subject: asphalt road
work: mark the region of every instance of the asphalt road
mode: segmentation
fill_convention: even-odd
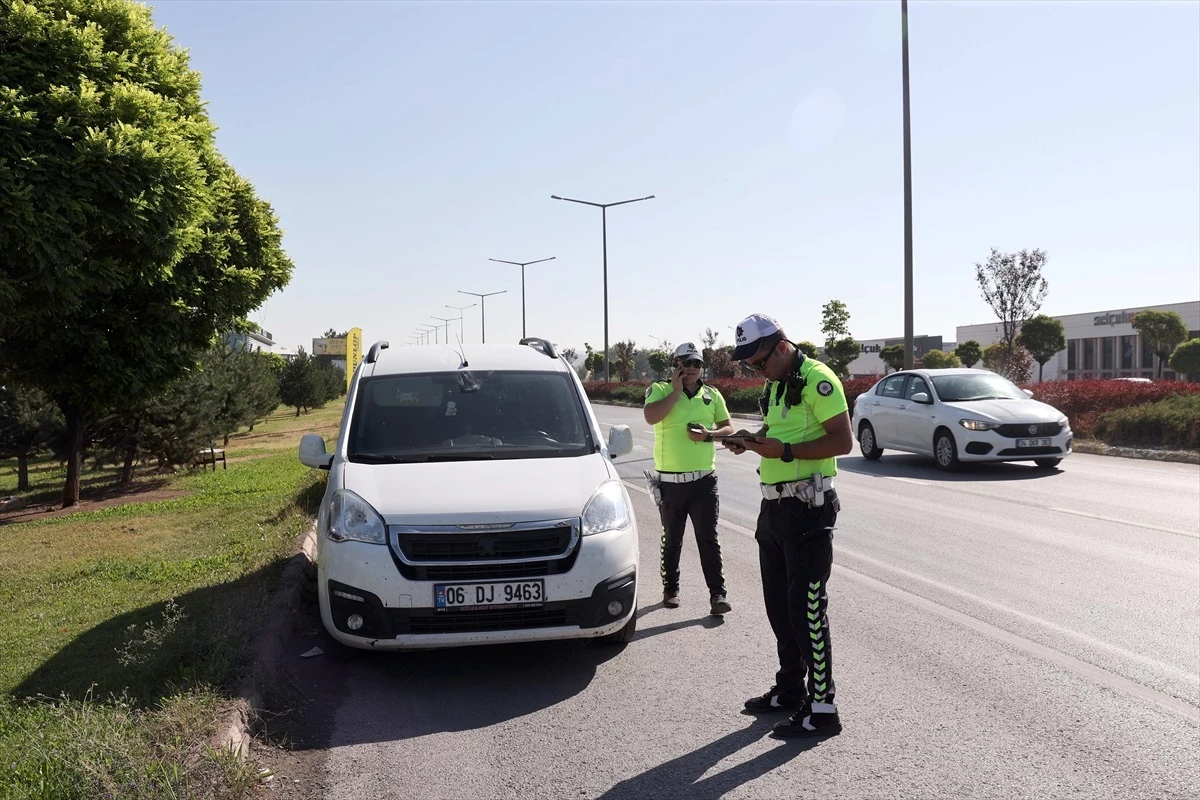
[[[770,686],[777,660],[762,606],[753,531],[758,505],[754,456],[718,452],[725,573],[734,610],[721,621],[707,615],[707,596],[692,538],[684,545],[682,607],[665,610],[657,580],[659,524],[640,472],[650,464],[652,434],[638,410],[600,406],[601,422],[632,426],[637,449],[618,461],[636,507],[642,550],[639,632],[624,649],[600,648],[586,642],[476,648],[412,654],[296,659],[289,679],[309,700],[309,739],[300,743],[316,779],[304,797],[489,798],[1156,798],[1192,797],[1200,781],[1200,466],[1074,454],[1049,473],[1025,464],[982,466],[949,476],[918,457],[891,453],[872,463],[855,453],[841,460],[837,484],[843,508],[835,538],[835,569],[829,585],[833,662],[844,734],[814,745],[768,737],[773,721],[742,714],[742,701]]]

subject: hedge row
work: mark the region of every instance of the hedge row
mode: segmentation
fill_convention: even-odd
[[[1200,392],[1177,395],[1155,402],[1108,412],[1100,416],[1095,427],[1096,436],[1108,444],[1130,446],[1144,446],[1148,444],[1171,449],[1200,450]]]
[[[1070,419],[1073,431],[1079,436],[1088,437],[1098,434],[1097,425],[1102,415],[1107,412],[1141,406],[1179,395],[1195,397],[1200,393],[1200,384],[1175,381],[1157,381],[1149,383],[1108,380],[1083,380],[1079,381],[1056,381],[1028,385],[1035,398],[1060,410]]]
[[[763,390],[763,381],[752,378],[718,378],[708,382],[722,393],[731,412],[742,413],[759,413],[758,400]],[[587,381],[583,385],[588,396],[591,400],[643,404],[649,380],[622,382]],[[843,382],[848,404],[852,407],[858,395],[870,389],[878,379],[869,377],[849,379]]]

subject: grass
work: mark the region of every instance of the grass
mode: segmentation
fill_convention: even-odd
[[[205,748],[216,714],[233,695],[235,680],[246,665],[248,643],[267,612],[267,599],[322,493],[326,473],[304,467],[297,459],[299,437],[309,431],[334,439],[340,421],[341,403],[298,417],[284,413],[230,439],[228,470],[194,470],[169,477],[139,473],[134,489],[152,488],[155,494],[130,494],[128,503],[0,526],[0,690],[0,798],[147,797],[240,797],[248,790],[246,766]],[[20,494],[32,503],[58,500],[65,474],[58,464],[31,464],[29,490]],[[0,496],[15,493],[15,461],[0,461]],[[116,468],[85,473],[85,486],[112,485]]]

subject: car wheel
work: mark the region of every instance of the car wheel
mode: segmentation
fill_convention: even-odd
[[[1056,467],[1061,463],[1062,458],[1052,457],[1050,458],[1043,458],[1033,459],[1036,466],[1040,468],[1048,469]]]
[[[868,460],[878,460],[884,451],[877,446],[873,427],[869,422],[865,421],[860,425],[859,436],[859,442],[861,451],[864,458]]]
[[[946,471],[954,471],[960,468],[960,463],[955,442],[951,433],[943,428],[935,432],[934,443],[934,456],[939,467]]]
[[[637,622],[637,614],[636,609],[634,613],[631,617],[628,623],[619,630],[613,633],[600,638],[599,643],[608,645],[617,644],[626,644],[632,641],[636,632]]]

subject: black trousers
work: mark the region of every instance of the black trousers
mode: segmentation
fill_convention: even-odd
[[[780,666],[775,684],[788,693],[809,697],[816,702],[834,703],[835,687],[832,671],[832,653],[828,619],[826,586],[832,567],[832,531],[840,505],[835,490],[827,490],[823,506],[814,507],[794,498],[762,501],[756,531],[765,604],[769,621],[776,638]]]
[[[685,483],[660,483],[661,501],[659,508],[663,531],[661,540],[660,571],[665,591],[678,591],[680,576],[679,563],[687,520],[691,519],[704,575],[710,595],[726,594],[717,529],[719,502],[716,473]]]

